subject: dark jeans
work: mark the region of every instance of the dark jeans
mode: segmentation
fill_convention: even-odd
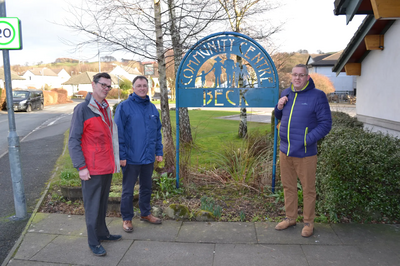
[[[88,240],[89,245],[100,245],[99,238],[100,237],[111,235],[110,234],[105,221],[107,209],[110,187],[112,178],[112,174],[105,175],[91,175],[91,179],[86,181],[82,181],[82,191],[84,204],[86,225],[87,228]]]
[[[152,176],[154,165],[153,163],[149,164],[139,165],[134,165],[128,164],[124,167],[122,167],[123,175],[123,188],[121,200],[121,213],[123,220],[132,220],[134,215],[133,206],[133,197],[134,187],[139,176],[139,183],[140,187],[139,192],[139,205],[141,216],[149,216],[151,209],[150,202],[152,190]]]

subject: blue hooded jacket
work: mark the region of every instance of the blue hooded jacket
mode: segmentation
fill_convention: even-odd
[[[288,96],[288,101],[282,110],[279,110],[276,104],[275,111],[275,117],[281,121],[279,129],[280,143],[280,150],[288,156],[301,158],[317,155],[317,141],[327,135],[331,129],[332,121],[330,107],[326,96],[324,92],[316,88],[311,77],[305,87],[301,91],[296,91],[292,85],[281,93],[281,97]]]
[[[155,159],[155,156],[163,156],[163,149],[161,131],[161,124],[159,116],[159,113],[154,104],[150,103],[148,95],[143,99],[134,93],[129,95],[128,99],[120,103],[117,107],[114,119],[118,127],[119,150],[120,160],[127,160],[127,164],[137,165],[154,163]]]

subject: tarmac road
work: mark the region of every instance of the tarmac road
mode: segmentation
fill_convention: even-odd
[[[30,117],[38,119],[37,115],[49,116],[43,124],[31,129],[29,133],[18,134],[20,138],[20,156],[22,173],[28,214],[30,215],[35,207],[47,182],[51,177],[54,166],[63,149],[64,133],[69,128],[70,124],[72,110],[75,104],[68,104],[66,105],[52,106],[46,107],[44,111],[40,111],[27,114]],[[2,153],[0,159],[0,259],[1,264],[21,234],[29,218],[21,221],[16,221],[12,218],[15,214],[15,208],[13,196],[12,181],[10,172],[9,155]],[[2,119],[7,117],[7,113],[3,112],[0,115]],[[9,124],[1,123],[2,127]],[[18,131],[18,120],[17,122],[17,133]]]

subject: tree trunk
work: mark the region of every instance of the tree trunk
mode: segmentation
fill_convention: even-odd
[[[165,56],[163,48],[163,41],[161,21],[161,13],[160,0],[154,2],[155,21],[156,37],[157,60],[158,66],[160,87],[161,101],[161,108],[162,130],[163,134],[164,154],[164,159],[165,171],[175,173],[175,148],[172,136],[172,130],[169,110],[168,95],[166,75],[166,71]]]
[[[171,24],[170,29],[173,46],[174,56],[174,67],[175,75],[176,77],[180,63],[182,59],[182,46],[180,40],[180,33],[178,28],[176,25],[175,4],[174,0],[168,0],[169,13]],[[182,143],[192,143],[193,140],[191,132],[190,121],[188,113],[188,109],[185,107],[181,107],[183,108],[179,108],[179,122],[180,126],[179,129],[179,138]]]
[[[246,108],[240,108],[240,120],[238,132],[238,136],[241,138],[245,138],[247,135],[247,112]],[[241,75],[239,78],[239,83],[238,87],[241,88],[243,88],[243,78]],[[236,59],[242,70],[242,58],[239,56],[237,56]],[[245,104],[245,101],[243,97],[242,91],[240,91],[240,99],[241,103]]]

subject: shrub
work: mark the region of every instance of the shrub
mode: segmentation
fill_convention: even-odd
[[[6,109],[6,93],[5,89],[1,89],[0,87],[0,110]]]
[[[332,112],[332,127],[339,126],[354,127],[361,128],[363,127],[363,123],[358,121],[357,118],[353,117],[352,117],[346,113],[342,112]]]
[[[82,98],[85,99],[88,93],[88,91],[85,91],[81,90],[76,93],[74,94],[81,95],[82,95]]]
[[[52,92],[56,92],[57,94],[57,103],[61,104],[65,103],[70,102],[70,99],[69,99],[67,90],[58,88],[51,89]]]
[[[317,211],[329,217],[331,221],[337,222],[345,218],[355,221],[400,221],[400,140],[380,133],[367,132],[358,127],[335,126],[321,144],[317,168]]]
[[[325,94],[333,93],[335,90],[335,88],[331,80],[327,77],[323,75],[315,73],[310,74],[310,75],[313,80],[315,84],[315,87],[325,92]]]

